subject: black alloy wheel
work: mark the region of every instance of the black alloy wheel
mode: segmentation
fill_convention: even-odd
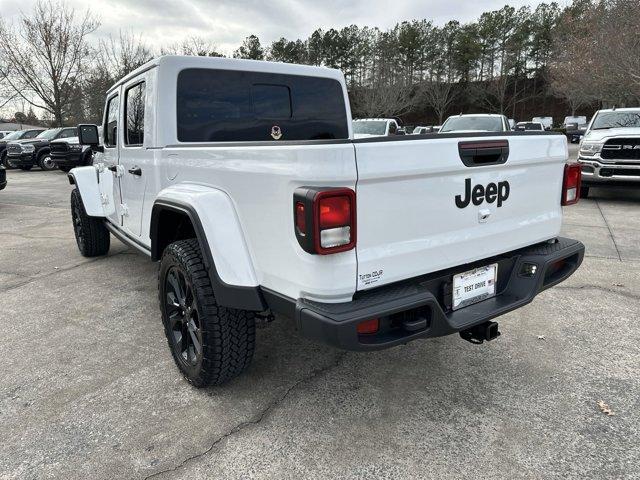
[[[173,266],[168,271],[165,278],[165,289],[166,295],[164,307],[166,316],[168,320],[172,343],[176,356],[188,369],[196,367],[201,363],[203,348],[203,343],[201,327],[197,305],[192,287],[183,271],[177,266]]]

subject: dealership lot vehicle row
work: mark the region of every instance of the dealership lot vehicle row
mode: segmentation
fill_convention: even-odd
[[[345,353],[300,338],[285,318],[278,318],[268,328],[258,330],[256,356],[246,375],[223,387],[198,391],[186,384],[172,363],[157,313],[157,266],[114,239],[107,260],[79,258],[70,224],[69,197],[71,189],[63,172],[8,171],[10,186],[0,197],[2,254],[3,328],[0,357],[5,367],[0,375],[0,478],[117,478],[181,478],[298,477],[429,476],[436,478],[472,478],[504,476],[573,478],[633,477],[640,459],[634,435],[640,427],[638,411],[640,361],[640,327],[635,320],[640,309],[640,263],[638,193],[622,191],[596,193],[566,211],[563,234],[585,242],[585,263],[572,278],[501,321],[503,337],[481,348],[452,337],[419,342],[378,353]],[[601,412],[596,402],[603,401],[616,413],[610,417]]]

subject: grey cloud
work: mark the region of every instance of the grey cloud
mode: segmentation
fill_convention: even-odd
[[[529,4],[536,5],[541,1],[466,0],[395,1],[383,0],[356,0],[347,2],[338,0],[271,0],[267,2],[255,0],[94,0],[89,4],[81,0],[67,0],[80,11],[90,5],[92,11],[102,19],[102,25],[96,36],[117,35],[119,29],[126,29],[140,35],[150,46],[157,47],[177,42],[194,35],[203,37],[215,43],[223,50],[229,53],[240,44],[247,35],[257,34],[265,45],[281,37],[293,38],[305,38],[317,28],[340,28],[351,24],[377,26],[384,29],[404,20],[427,18],[441,25],[454,18],[463,22],[477,18],[483,11],[500,8],[507,3],[516,7]],[[15,18],[20,9],[28,12],[36,0],[2,0],[1,14],[6,18]]]

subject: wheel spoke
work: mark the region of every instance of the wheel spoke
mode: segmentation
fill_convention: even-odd
[[[189,322],[188,326],[188,330],[191,337],[191,340],[193,344],[196,355],[200,355],[202,350],[202,348],[199,340],[197,334],[197,328],[192,318]]]
[[[181,348],[181,352],[183,357],[188,360],[189,355],[188,354],[190,343],[190,336],[186,330],[188,330],[187,329],[183,327],[182,332],[181,339],[182,337]]]
[[[180,305],[176,297],[175,293],[170,291],[171,292],[167,292],[166,301],[168,308],[172,309],[179,309]]]
[[[178,283],[180,290],[180,300],[184,306],[185,305],[187,304],[188,285],[187,285],[185,277],[183,276],[181,272],[177,272],[177,277]]]
[[[176,329],[176,325],[181,319],[181,313],[179,310],[175,310],[168,314],[169,324],[171,329],[174,330]]]
[[[182,347],[181,349],[183,337],[181,329],[174,329],[173,331],[173,335],[174,345],[176,349],[178,349],[179,353],[183,352],[182,351]]]
[[[174,270],[171,270],[167,278],[168,282],[172,288],[175,295],[179,303],[181,303],[184,301],[184,297],[183,292],[181,288],[179,280]]]
[[[187,284],[186,287],[184,303],[186,306],[190,306],[193,308],[195,302],[194,299],[194,295],[193,297],[191,286]]]

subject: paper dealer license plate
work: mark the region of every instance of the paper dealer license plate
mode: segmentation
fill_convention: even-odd
[[[459,274],[453,276],[453,299],[452,306],[454,310],[473,304],[494,296],[496,291],[497,269],[497,264],[490,265],[481,267]]]

